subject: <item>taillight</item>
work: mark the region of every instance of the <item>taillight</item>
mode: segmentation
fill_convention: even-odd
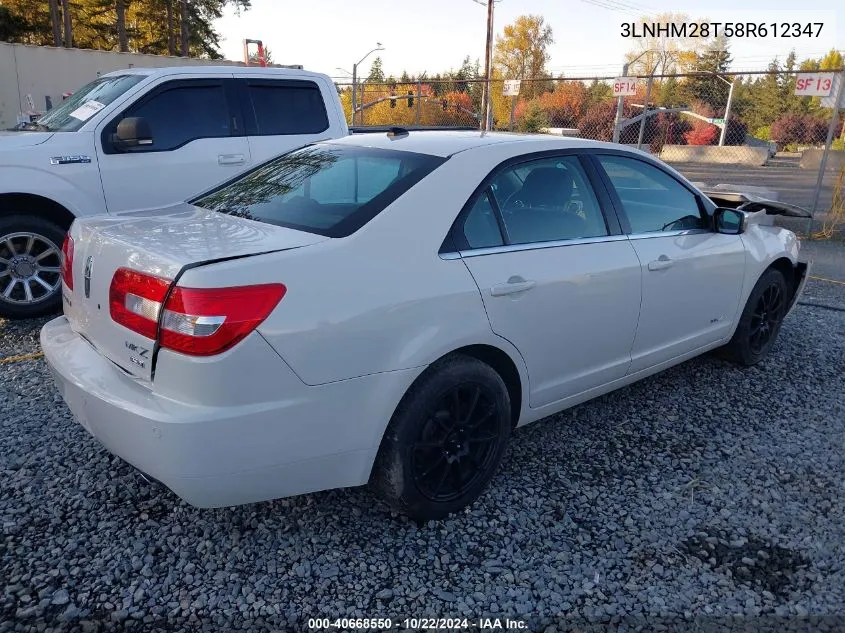
[[[62,253],[60,269],[62,279],[69,290],[73,291],[73,277],[72,272],[73,266],[74,244],[73,240],[68,231],[65,237],[62,247]]]
[[[171,281],[158,277],[122,268],[116,271],[110,287],[110,312],[114,321],[150,339],[157,339],[162,347],[190,355],[207,356],[222,352],[238,343],[266,319],[286,293],[286,287],[281,284],[269,284],[212,289],[175,287],[164,304]]]
[[[157,334],[159,314],[171,282],[170,280],[138,272],[125,268],[120,268],[114,273],[109,292],[110,315],[114,321],[141,335],[154,340]]]
[[[286,289],[281,283],[211,289],[175,287],[165,306],[161,321],[160,346],[187,354],[205,356],[219,353],[234,346],[265,320],[284,296]]]

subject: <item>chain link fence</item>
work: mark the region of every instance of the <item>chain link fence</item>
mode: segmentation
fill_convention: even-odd
[[[795,95],[798,72],[747,71],[739,73],[695,73],[640,77],[628,87],[630,95],[614,97],[615,76],[521,81],[518,97],[504,96],[505,81],[497,78],[491,82],[491,129],[535,133],[550,133],[633,145],[675,166],[691,180],[708,185],[732,185],[814,211],[814,223],[794,228],[826,235],[842,234],[843,213],[833,208],[843,196],[834,192],[845,168],[845,118],[830,107],[839,87],[835,80],[831,97]],[[363,81],[354,88],[351,84],[337,84],[350,126],[481,127],[485,84],[484,80],[421,81],[382,83]],[[845,72],[829,71],[843,78]]]

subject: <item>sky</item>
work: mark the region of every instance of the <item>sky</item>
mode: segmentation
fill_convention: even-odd
[[[385,50],[370,55],[358,70],[366,77],[373,57],[381,56],[385,73],[399,76],[404,69],[413,75],[425,71],[431,74],[459,68],[465,56],[483,60],[486,29],[486,8],[472,0],[252,0],[253,8],[239,15],[230,9],[215,25],[223,36],[222,51],[226,59],[243,59],[243,38],[260,39],[271,50],[275,64],[303,64],[305,68],[342,78],[352,71],[352,65],[380,42]],[[733,38],[730,43],[734,70],[763,70],[774,56],[784,59],[794,47],[799,59],[819,57],[834,47],[845,50],[845,5],[839,0],[809,0],[800,4],[805,8],[796,11],[794,0],[708,0],[583,0],[501,0],[496,3],[494,29],[500,35],[504,26],[523,14],[541,14],[554,31],[548,68],[552,73],[575,77],[619,75],[626,52],[639,47],[636,41],[621,37],[622,23],[670,11],[684,13],[694,20],[706,19],[711,22],[822,23],[820,37],[780,38]]]

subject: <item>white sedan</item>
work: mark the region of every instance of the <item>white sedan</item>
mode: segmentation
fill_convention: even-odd
[[[720,346],[738,362],[750,366],[767,356],[807,277],[795,234],[773,225],[771,214],[720,208],[674,170],[643,153],[617,145],[546,136],[393,130],[311,145],[279,157],[181,206],[114,216],[75,221],[63,248],[64,315],[44,325],[40,338],[57,385],[79,422],[110,450],[197,507],[220,507],[367,483],[392,506],[419,520],[440,518],[473,502],[489,484],[504,454],[512,429],[619,388]]]

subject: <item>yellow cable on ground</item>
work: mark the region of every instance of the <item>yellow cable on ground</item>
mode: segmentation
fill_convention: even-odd
[[[822,277],[814,276],[812,276],[812,275],[807,278],[836,284],[845,285],[845,281],[842,281],[830,279]]]
[[[40,351],[36,352],[3,358],[0,358],[0,365],[7,364],[29,360],[37,359],[43,357],[44,353]]]

